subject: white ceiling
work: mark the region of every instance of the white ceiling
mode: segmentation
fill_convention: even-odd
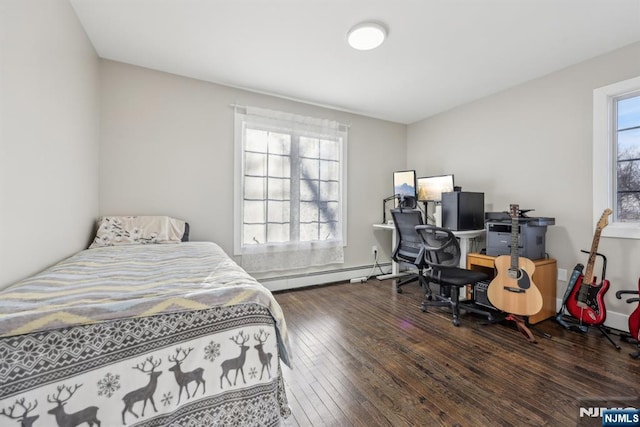
[[[407,124],[502,90],[640,40],[640,0],[69,0],[100,57],[203,80]],[[372,51],[355,51],[346,44],[346,32],[365,19],[383,22],[389,30],[389,37],[380,48]]]

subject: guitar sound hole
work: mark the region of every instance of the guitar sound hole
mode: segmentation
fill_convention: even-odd
[[[524,270],[520,269],[516,269],[510,268],[508,271],[508,276],[516,281],[519,288],[524,290],[529,289],[531,284],[530,279],[528,273]]]
[[[522,271],[519,269],[517,269],[509,268],[508,272],[508,276],[513,279],[516,280],[520,280],[522,276]]]

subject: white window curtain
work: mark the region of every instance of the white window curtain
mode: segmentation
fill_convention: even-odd
[[[346,187],[346,174],[344,170],[346,163],[347,126],[333,121],[254,107],[236,107],[236,186],[235,253],[242,256],[242,265],[248,272],[263,272],[289,270],[343,263],[346,229],[346,199],[343,192]]]

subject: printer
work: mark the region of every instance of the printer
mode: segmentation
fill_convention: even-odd
[[[546,234],[547,226],[555,224],[555,219],[547,217],[530,217],[526,215],[526,211],[521,211],[521,215],[518,219],[518,255],[533,260],[546,258]],[[486,212],[485,217],[486,239],[486,254],[492,256],[511,255],[512,228],[512,219],[508,212]]]

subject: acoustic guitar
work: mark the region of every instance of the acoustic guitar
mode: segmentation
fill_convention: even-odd
[[[608,224],[607,220],[608,216],[612,214],[612,209],[605,209],[596,226],[587,264],[584,276],[579,277],[566,303],[567,311],[582,324],[591,325],[602,325],[606,319],[606,311],[603,298],[610,286],[608,280],[604,280],[598,285],[593,271],[597,253],[598,246],[602,230]]]
[[[490,283],[487,289],[487,296],[490,302],[498,309],[510,314],[522,316],[531,316],[539,312],[543,306],[543,299],[541,294],[532,279],[535,269],[535,264],[527,258],[519,256],[519,204],[510,204],[511,226],[511,242],[510,255],[501,255],[495,259],[495,266],[497,270],[497,275]]]

